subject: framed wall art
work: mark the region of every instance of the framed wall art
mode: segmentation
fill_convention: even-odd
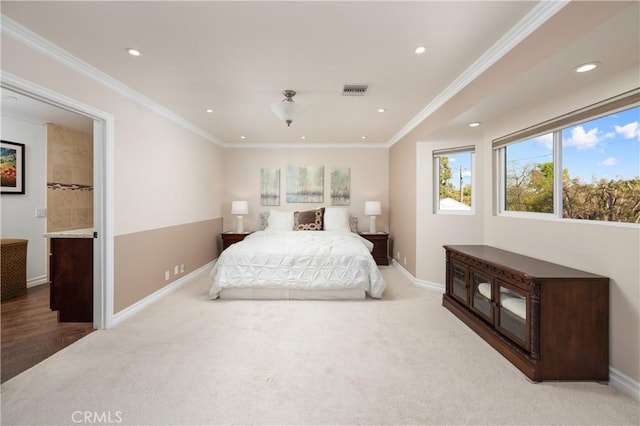
[[[331,168],[331,178],[330,182],[331,188],[331,205],[338,206],[348,206],[350,203],[350,168]]]
[[[324,201],[324,166],[288,166],[287,171],[286,203],[320,203]]]
[[[25,194],[25,145],[23,144],[1,140],[0,149],[0,172],[1,194]]]
[[[262,206],[280,206],[280,169],[262,168],[260,178],[260,202]]]

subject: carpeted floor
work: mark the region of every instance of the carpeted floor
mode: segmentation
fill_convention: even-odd
[[[197,425],[230,424],[341,424],[356,425],[389,424],[576,424],[627,425],[640,423],[640,404],[611,386],[591,383],[530,382],[514,367],[441,306],[441,294],[412,286],[394,267],[381,268],[389,286],[382,300],[342,301],[212,301],[207,298],[208,280],[205,272],[151,306],[108,331],[97,331],[2,385],[2,425],[90,424]]]

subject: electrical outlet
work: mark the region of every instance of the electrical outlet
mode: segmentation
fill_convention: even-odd
[[[165,271],[165,280],[169,280],[170,278],[170,271],[166,270],[168,271]]]
[[[407,258],[405,257],[404,256],[403,261],[403,262],[406,267],[407,263]]]
[[[177,264],[174,268],[174,275],[178,275],[179,271],[179,267]]]
[[[180,267],[180,273],[184,273],[185,269],[184,264],[181,264]]]

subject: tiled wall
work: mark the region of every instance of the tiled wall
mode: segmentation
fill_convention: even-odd
[[[87,228],[93,227],[93,136],[53,124],[47,124],[47,231],[51,232],[65,230]]]

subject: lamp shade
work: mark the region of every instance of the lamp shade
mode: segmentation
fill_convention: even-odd
[[[369,215],[374,216],[381,215],[381,205],[380,201],[366,201],[365,204],[365,215]]]
[[[283,121],[289,124],[298,118],[303,110],[303,106],[301,104],[290,101],[284,100],[286,101],[277,102],[272,104],[271,109],[278,118]]]
[[[248,214],[248,202],[246,201],[232,201],[231,213],[237,215],[243,215]]]

